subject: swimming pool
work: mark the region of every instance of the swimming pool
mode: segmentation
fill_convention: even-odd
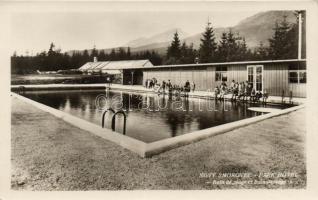
[[[127,115],[126,137],[128,136],[144,142],[149,143],[177,136],[212,127],[264,114],[262,113],[248,110],[249,107],[263,107],[264,105],[239,102],[221,101],[216,101],[211,99],[175,97],[170,97],[166,95],[160,95],[152,93],[144,93],[126,92],[114,90],[109,91],[103,90],[61,90],[57,91],[25,91],[22,95],[33,100],[51,107],[101,126],[102,120],[102,115],[107,108],[111,107],[115,110],[123,109]],[[124,119],[122,115],[117,115],[115,131],[121,133],[123,132],[123,123]],[[111,128],[111,113],[107,112],[105,120],[105,128]],[[268,107],[281,108],[279,105],[265,105]]]

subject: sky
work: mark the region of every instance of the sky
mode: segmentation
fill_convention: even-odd
[[[257,11],[211,11],[207,10],[199,11],[181,11],[177,12],[171,11],[162,11],[117,11],[77,12],[18,12],[11,15],[11,41],[12,52],[15,51],[19,54],[25,54],[27,50],[30,55],[46,50],[47,51],[51,42],[55,44],[57,48],[61,48],[62,52],[77,49],[75,50],[91,49],[95,44],[97,49],[118,47],[126,44],[130,41],[142,37],[148,37],[172,29],[178,28],[190,35],[203,32],[209,17],[213,27],[225,27],[234,26],[242,20],[259,12]]]

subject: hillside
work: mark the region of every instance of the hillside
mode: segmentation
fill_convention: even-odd
[[[252,49],[259,45],[260,41],[264,43],[264,45],[268,45],[268,39],[272,36],[274,27],[276,22],[283,20],[284,15],[289,23],[296,23],[296,17],[292,11],[267,11],[265,12],[261,12],[245,19],[240,22],[235,26],[231,27],[217,28],[214,29],[217,41],[219,41],[221,36],[222,32],[227,31],[230,29],[235,33],[239,33],[240,36],[244,36],[246,40],[248,47]],[[127,42],[123,47],[131,46],[131,52],[138,52],[148,50],[153,50],[161,54],[165,54],[167,48],[176,30],[178,30],[179,35],[182,42],[184,41],[188,44],[193,44],[194,48],[198,48],[200,44],[200,39],[202,36],[202,32],[194,35],[190,36],[179,28],[177,29],[173,29],[157,34],[147,37],[140,38]],[[112,49],[104,49],[105,53],[109,53]],[[73,55],[74,51],[66,52]]]
[[[180,39],[183,39],[189,36],[189,35],[179,28],[175,28],[177,29],[172,29],[158,34],[152,35],[154,36],[140,38],[132,41],[130,41],[125,45],[123,46],[128,46],[134,48],[138,47],[151,45],[159,43],[163,43],[170,42],[172,37],[175,33],[177,30]]]
[[[290,23],[296,23],[296,18],[292,11],[270,11],[266,12],[262,12],[247,18],[243,20],[238,24],[236,26],[224,28],[215,28],[215,35],[218,42],[223,31],[227,31],[231,28],[234,33],[239,33],[240,36],[244,36],[247,44],[249,48],[254,48],[259,45],[260,41],[264,43],[264,45],[268,45],[268,39],[273,35],[273,29],[275,25],[276,21],[280,21],[283,20],[283,17],[286,16],[286,20]],[[193,43],[195,48],[198,48],[200,44],[200,40],[202,33],[197,34],[187,38],[185,38],[185,42],[189,44]]]

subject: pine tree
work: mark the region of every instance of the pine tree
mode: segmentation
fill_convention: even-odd
[[[118,56],[118,60],[125,60],[126,58],[126,53],[124,48],[119,48]]]
[[[233,33],[231,29],[230,29],[227,35],[228,35],[227,37],[227,41],[228,53],[226,59],[226,61],[233,61],[237,60],[237,52],[238,48],[237,39]]]
[[[45,66],[45,70],[51,71],[56,69],[57,61],[57,53],[55,51],[55,46],[53,42],[50,45],[48,52],[47,60],[47,64]]]
[[[290,32],[290,28],[291,28],[286,19],[286,17],[285,15],[283,21],[279,23],[277,21],[275,24],[274,31],[274,35],[269,40],[270,46],[269,50],[269,54],[272,59],[285,59],[289,57],[290,52],[290,41],[288,35],[289,30]]]
[[[107,60],[105,51],[103,50],[99,51],[98,57],[100,59],[98,60],[105,61]]]
[[[126,55],[127,59],[131,59],[131,51],[129,46],[127,49]]]
[[[268,53],[269,49],[264,46],[263,42],[260,42],[258,47],[256,48],[255,53],[255,59],[260,60],[266,60],[268,57]]]
[[[54,51],[55,46],[53,42],[51,42],[50,47],[48,52],[48,56],[54,55],[55,52]]]
[[[225,32],[223,32],[221,38],[220,42],[218,46],[218,54],[217,58],[218,56],[218,61],[226,61],[226,60],[228,56],[228,48],[227,37],[227,33]]]
[[[115,49],[112,49],[110,55],[109,56],[109,60],[111,60],[112,61],[117,59],[116,53]]]
[[[192,42],[188,48],[188,62],[186,63],[196,63],[198,59],[198,53],[196,49],[194,49],[193,44]]]
[[[188,46],[184,41],[180,49],[181,53],[181,59],[180,57],[179,63],[186,64],[190,64],[195,62],[196,54],[196,52],[193,47],[193,42],[192,44]]]
[[[172,41],[170,46],[168,48],[167,52],[167,56],[168,60],[170,58],[177,60],[180,59],[181,55],[180,39],[179,38],[177,30],[174,35],[173,41]]]
[[[201,42],[199,52],[200,62],[204,63],[209,62],[215,61],[216,59],[216,57],[215,53],[217,48],[215,40],[214,31],[212,27],[210,22],[208,22],[205,31],[202,36],[204,37],[202,39],[201,37]]]
[[[94,44],[94,46],[91,53],[90,58],[91,56],[91,60],[93,60],[93,58],[98,56],[98,50],[97,52],[96,47]]]
[[[152,51],[151,54],[152,55],[148,58],[151,62],[152,63],[155,65],[161,65],[162,63],[162,58],[154,51]]]
[[[88,51],[86,48],[83,52],[82,57],[81,55],[82,60],[81,58],[81,64],[85,64],[87,62],[91,61],[89,56]]]
[[[188,48],[185,42],[183,42],[180,48],[180,63],[185,63],[187,62],[188,52]]]
[[[239,61],[243,61],[248,60],[249,56],[248,54],[248,50],[245,38],[244,36],[241,41],[238,41],[237,47],[238,45],[237,52],[237,59],[235,60]]]

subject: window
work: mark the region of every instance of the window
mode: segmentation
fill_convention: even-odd
[[[215,80],[216,81],[225,81],[226,83],[227,79],[227,67],[216,67]]]
[[[299,83],[306,83],[306,71],[299,71]]]
[[[302,63],[295,63],[297,64],[293,64],[289,65],[289,83],[306,83],[306,66]]]
[[[289,71],[289,82],[292,83],[298,83],[298,72],[296,71]]]
[[[254,76],[253,73],[254,75],[253,70],[255,68],[251,67],[248,67],[248,80],[249,84],[252,84],[253,86],[254,80]]]

